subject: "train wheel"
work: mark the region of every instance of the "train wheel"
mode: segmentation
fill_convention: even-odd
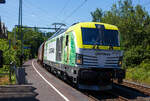
[[[45,65],[45,64],[43,64],[42,66],[44,69]]]
[[[51,67],[49,65],[48,70],[50,73],[51,71]]]
[[[67,80],[67,76],[66,73],[64,73],[63,72],[62,77],[65,82]]]
[[[118,78],[117,82],[120,83],[124,82],[123,81],[123,79],[122,78]]]

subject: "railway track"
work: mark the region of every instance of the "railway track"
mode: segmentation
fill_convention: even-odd
[[[126,81],[125,81],[121,84],[116,84],[115,82],[113,90],[101,92],[82,92],[90,98],[93,100],[91,101],[112,101],[110,100],[117,101],[130,101],[135,100],[142,101],[140,100],[145,101],[150,101],[150,87],[143,85],[132,82]]]
[[[103,101],[113,101],[111,100],[116,101],[129,101],[129,99],[123,96],[119,96],[121,95],[114,91],[104,91],[100,92],[82,92],[91,99],[93,100],[92,101],[101,101],[105,100]],[[92,100],[89,100],[90,101],[91,101]]]
[[[141,92],[146,95],[150,96],[150,87],[142,84],[139,84],[137,83],[124,80],[122,84],[120,84],[131,88],[132,88]]]
[[[129,101],[129,99],[125,97],[121,96],[119,96],[121,95],[113,91],[111,91],[107,93],[113,94],[112,95],[117,97],[116,101],[117,100],[122,101]]]
[[[99,94],[96,94],[96,92],[92,93],[94,92],[88,92],[86,91],[84,92],[85,91],[81,92],[90,98],[90,100],[89,101],[100,101],[100,100],[97,95]],[[93,100],[91,100],[91,99],[92,99]]]

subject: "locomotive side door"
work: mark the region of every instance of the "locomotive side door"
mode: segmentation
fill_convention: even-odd
[[[69,64],[69,34],[67,34],[65,35],[65,39],[64,52],[64,62],[65,64]]]
[[[63,36],[61,36],[61,37],[56,39],[56,47],[57,45],[56,50],[56,61],[62,61],[62,55],[63,41]]]

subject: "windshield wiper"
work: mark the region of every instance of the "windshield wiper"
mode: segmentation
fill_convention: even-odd
[[[104,37],[102,37],[102,33],[103,35],[104,33],[103,34],[104,30],[99,29],[99,35],[96,40],[93,46],[93,49],[95,49],[99,46],[98,45],[97,43],[101,43],[99,45],[103,44],[103,40],[100,40]]]
[[[98,40],[96,40],[93,45],[93,49],[96,49],[98,45],[97,46]]]

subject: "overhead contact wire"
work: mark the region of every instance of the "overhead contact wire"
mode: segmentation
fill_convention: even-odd
[[[76,11],[77,13],[77,9],[78,11],[87,1],[88,0],[84,0],[81,4],[70,13],[63,21],[64,22],[70,18]],[[61,30],[62,25],[58,28],[59,30],[57,32]]]

